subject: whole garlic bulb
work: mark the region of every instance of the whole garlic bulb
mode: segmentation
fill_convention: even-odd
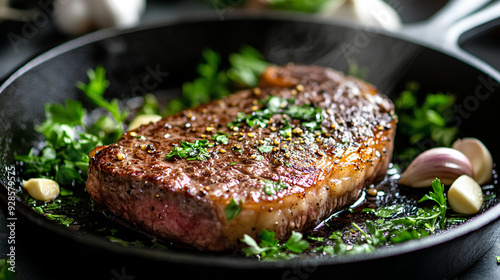
[[[76,36],[84,34],[94,30],[111,27],[122,28],[127,28],[132,27],[138,24],[147,4],[145,0],[64,0],[66,1],[56,0],[54,3],[54,24],[63,32],[67,34]]]
[[[460,151],[468,157],[472,165],[474,177],[473,178],[481,185],[488,183],[491,179],[492,175],[493,164],[493,160],[490,152],[481,141],[475,138],[471,138],[467,138],[459,139],[452,144],[452,148]]]
[[[482,206],[483,202],[483,193],[481,188],[479,184],[472,178],[466,175],[462,175],[453,182],[448,192],[448,201],[451,207],[456,213],[467,214],[475,214],[479,211]]]

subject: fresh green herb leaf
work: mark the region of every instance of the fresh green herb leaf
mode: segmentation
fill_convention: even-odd
[[[60,208],[61,206],[61,200],[59,199],[51,203],[46,203],[38,206],[34,206],[32,207],[35,212],[46,217],[47,219],[55,221],[59,224],[69,227],[75,220],[72,218],[65,215],[55,214],[51,213],[52,211]],[[35,203],[34,199],[31,203]]]
[[[227,206],[226,204],[225,211],[225,215],[228,222],[237,217],[240,213],[242,209],[243,203],[242,199],[239,203],[233,198]]]
[[[10,259],[0,259],[0,279],[5,280],[12,280],[16,279],[16,277],[19,271],[18,270],[18,269],[11,265]]]
[[[259,236],[259,237],[261,241],[261,246],[274,247],[278,246],[279,240],[275,238],[275,233],[274,231],[270,231],[263,229],[265,230],[262,230]]]
[[[440,230],[445,228],[446,218],[446,212],[448,208],[447,205],[447,200],[445,196],[444,195],[444,186],[439,179],[436,178],[432,183],[432,187],[433,191],[429,192],[429,194],[427,194],[421,199],[418,201],[421,202],[431,200],[437,203],[440,215],[439,222],[439,226]]]
[[[316,248],[312,249],[312,252],[319,253],[326,255],[333,255],[335,254],[334,247],[330,245],[326,245],[328,246],[324,246],[314,247]]]
[[[268,0],[269,4],[272,9],[283,10],[303,12],[310,13],[315,13],[320,11],[324,9],[329,1],[330,0]]]
[[[288,125],[285,125],[284,127],[279,130],[280,135],[285,138],[288,138],[292,136],[292,127]]]
[[[71,218],[64,215],[52,214],[47,214],[46,212],[45,216],[50,220],[53,220],[60,224],[65,226],[68,227],[74,222],[74,218]]]
[[[238,53],[234,53],[229,55],[229,61],[231,65],[231,68],[227,70],[227,76],[237,85],[241,87],[254,87],[258,85],[258,81],[260,76],[265,70],[269,66],[268,62],[264,60],[262,54],[255,49],[247,45],[242,47]]]
[[[60,187],[60,196],[71,196],[73,195],[73,191],[70,190],[63,187]]]
[[[400,204],[390,205],[392,206],[383,207],[381,208],[376,211],[374,211],[376,216],[383,218],[393,218],[403,213],[404,213],[404,206]]]
[[[88,84],[82,82],[78,82],[77,86],[80,90],[84,92],[88,100],[96,106],[100,107],[105,109],[111,114],[115,121],[116,128],[119,132],[123,133],[123,124],[128,114],[128,110],[121,111],[119,107],[119,101],[115,98],[108,102],[104,97],[104,94],[109,85],[109,81],[106,80],[106,72],[103,66],[98,66],[94,69],[89,69],[87,73],[89,81]]]
[[[143,104],[139,111],[135,114],[137,115],[146,114],[154,114],[161,115],[161,110],[160,105],[155,95],[154,94],[148,93],[143,98]]]
[[[386,239],[383,235],[383,231],[378,229],[377,225],[372,221],[367,220],[366,222],[365,222],[368,233],[362,230],[357,224],[353,223],[351,224],[364,236],[366,243],[373,246],[377,246],[385,243]]]
[[[308,236],[308,239],[320,242],[324,242],[325,241],[325,237],[320,237]]]
[[[52,124],[55,123],[65,124],[73,126],[79,125],[83,125],[83,117],[85,116],[86,112],[82,106],[81,102],[73,100],[67,99],[64,106],[60,104],[53,103],[49,103],[45,104],[45,111],[46,119],[51,121]]]
[[[193,144],[185,141],[181,141],[181,146],[175,146],[170,153],[165,156],[165,159],[170,159],[174,157],[186,158],[188,160],[206,160],[210,157],[210,153],[205,148],[214,146],[206,140],[195,140]]]
[[[19,155],[15,156],[16,160],[23,161],[25,168],[24,174],[28,176],[48,178],[55,180],[60,184],[65,185],[69,185],[73,182],[81,184],[85,182],[87,174],[88,162],[88,155],[93,148],[98,145],[102,145],[102,143],[96,136],[83,132],[76,132],[77,128],[71,125],[58,123],[53,119],[49,117],[41,126],[37,126],[36,130],[45,136],[45,147],[37,154],[33,148],[27,155]]]
[[[217,134],[211,136],[215,141],[226,145],[228,144],[229,136],[229,134],[218,131]]]
[[[265,254],[266,251],[270,251],[271,249],[270,247],[266,247],[264,248],[260,247],[256,241],[251,237],[247,234],[244,234],[243,238],[241,241],[246,244],[248,245],[248,247],[242,249],[243,253],[245,253],[247,257],[248,256],[260,255]]]
[[[427,201],[427,200],[436,202],[438,204],[430,208],[425,208],[407,209],[403,206],[398,204],[381,208],[377,210],[372,210],[368,209],[362,212],[372,213],[381,218],[375,222],[370,221],[366,221],[367,234],[361,230],[359,226],[354,225],[366,239],[367,243],[371,244],[375,246],[379,246],[384,243],[391,244],[402,242],[413,239],[418,239],[426,236],[438,229],[445,229],[445,224],[449,221],[446,217],[447,201],[444,195],[444,187],[437,178],[433,183],[433,190],[424,196],[419,202]],[[414,214],[407,215],[411,210]]]
[[[294,231],[288,240],[283,244],[279,246],[279,240],[275,238],[275,232],[263,229],[259,237],[261,241],[259,244],[251,237],[246,233],[241,241],[249,246],[241,250],[247,255],[245,256],[255,256],[263,260],[269,260],[290,259],[296,256],[294,253],[302,253],[309,247],[309,243],[305,240],[303,240],[302,234]]]
[[[226,69],[222,67],[224,63],[221,58],[220,54],[213,50],[208,48],[202,51],[202,62],[197,66],[198,77],[192,81],[184,83],[182,87],[182,94],[180,98],[170,101],[167,105],[166,112],[162,115],[170,115],[181,111],[184,109],[194,107],[214,99],[219,99],[230,94],[232,90],[242,87],[251,87],[256,86],[258,79],[265,69],[269,64],[257,50],[248,46],[243,46],[239,52],[230,54],[228,60],[230,67]]]
[[[366,243],[362,244],[357,244],[349,245],[345,243],[344,242],[342,238],[342,233],[339,231],[336,232],[334,232],[330,235],[329,239],[335,240],[336,244],[332,247],[334,256],[335,255],[348,255],[373,252],[376,248],[374,246]]]
[[[265,184],[263,190],[265,194],[270,195],[275,195],[276,193],[277,192],[283,189],[287,189],[289,186],[289,185],[281,181],[281,179],[277,182],[275,182],[267,180],[262,180]]]
[[[269,109],[265,109],[261,110],[258,110],[251,113],[253,114],[247,115],[241,112],[239,112],[236,118],[233,122],[229,123],[228,126],[229,127],[239,126],[241,124],[245,124],[249,126],[250,127],[259,126],[262,128],[266,127],[271,118],[273,114]]]
[[[458,131],[456,127],[450,126],[449,123],[453,116],[450,112],[455,101],[454,95],[441,93],[431,94],[427,94],[421,103],[418,98],[417,100],[419,85],[415,83],[409,83],[407,87],[394,102],[396,107],[399,120],[398,125],[398,132],[409,140],[405,141],[399,141],[413,145],[426,139],[432,140],[436,146],[450,146]],[[409,158],[420,151],[414,151],[408,150],[401,153]]]
[[[285,244],[285,247],[289,250],[295,253],[301,253],[308,248],[309,244],[306,240],[302,240],[303,235],[302,234],[298,232],[292,231],[292,234]]]
[[[25,167],[24,176],[48,178],[55,180],[61,185],[82,184],[86,181],[88,165],[90,151],[97,146],[109,144],[113,142],[123,134],[123,121],[127,115],[126,111],[119,111],[117,98],[108,103],[102,96],[108,85],[103,67],[99,66],[94,70],[88,70],[89,83],[85,84],[80,81],[77,85],[92,103],[107,110],[114,119],[107,116],[100,117],[94,124],[88,125],[84,123],[86,112],[81,102],[72,100],[66,100],[64,105],[49,103],[45,105],[46,120],[40,125],[35,126],[35,130],[45,137],[44,147],[39,151],[33,148],[27,155],[16,155],[15,159],[23,162]]]
[[[264,153],[268,153],[272,152],[273,148],[272,146],[266,145],[261,145],[263,146],[259,146],[258,149],[260,152]]]
[[[408,229],[401,229],[393,231],[391,233],[390,239],[391,243],[398,243],[406,241],[415,239],[419,239],[421,238],[429,235],[428,231],[424,229],[415,229],[415,228],[410,230]]]
[[[139,240],[133,241],[132,242],[123,240],[123,239],[113,236],[106,236],[106,238],[112,242],[117,243],[125,247],[130,247],[141,248],[146,247],[146,246],[143,241]],[[156,242],[155,244],[157,244]]]

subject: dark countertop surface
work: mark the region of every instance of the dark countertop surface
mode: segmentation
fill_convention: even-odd
[[[150,279],[140,277],[143,271],[132,263],[121,260],[107,261],[103,265],[103,260],[98,257],[90,256],[75,258],[76,263],[72,262],[72,256],[56,251],[52,251],[50,244],[43,244],[44,234],[50,234],[21,219],[17,222],[16,233],[16,264],[20,272],[15,279],[58,279],[62,271],[64,276],[59,279],[85,279],[89,277],[93,279]],[[23,33],[23,23],[5,22],[0,22],[0,34],[3,38],[0,42],[0,81],[4,80],[17,68],[34,56],[71,39],[56,32],[52,23],[47,22],[36,28],[27,40],[16,40],[14,35]],[[145,25],[161,21],[166,18],[187,12],[200,11],[215,8],[208,4],[195,1],[149,1],[147,9],[142,21]],[[487,33],[477,36],[462,45],[463,49],[477,56],[500,71],[500,27],[491,30]],[[500,238],[478,261],[452,279],[500,279],[500,266],[497,262],[495,257],[500,255]],[[447,1],[420,0],[422,1],[402,0],[400,1],[386,1],[393,4],[397,2],[404,23],[410,23],[426,19],[441,7]],[[0,212],[0,259],[4,258],[9,253],[7,243],[9,231],[4,213]],[[166,272],[166,275],[173,276],[172,272]]]

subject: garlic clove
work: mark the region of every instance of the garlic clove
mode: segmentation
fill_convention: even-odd
[[[58,183],[52,180],[43,178],[33,178],[25,182],[23,179],[23,186],[33,198],[40,201],[52,201],[58,196],[60,191]]]
[[[461,175],[465,174],[472,177],[473,173],[472,166],[468,158],[464,154],[457,150],[450,148],[439,147],[430,149],[422,153],[414,159],[403,173],[399,181],[399,184],[405,185],[416,188],[432,186],[432,181],[439,178],[444,185],[449,185]]]
[[[54,1],[54,16],[53,18],[55,26],[61,31],[66,34],[71,35],[81,35],[91,31],[95,28],[91,14],[92,12],[89,7],[85,0],[72,0],[70,1]]]
[[[401,18],[395,9],[385,2],[381,0],[344,0],[337,3],[339,1],[331,1],[332,3],[326,6],[322,14],[326,16],[349,21],[369,26],[378,27],[393,31],[399,30],[402,26],[402,22]]]
[[[162,116],[155,114],[142,114],[138,115],[132,120],[128,126],[128,127],[127,131],[131,131],[136,129],[142,126],[153,122],[157,122],[162,119]]]
[[[146,0],[86,0],[93,11],[93,20],[99,28],[115,27],[120,28],[129,28],[138,25],[146,6]]]
[[[475,214],[479,211],[482,206],[483,202],[483,193],[481,188],[479,184],[472,178],[466,175],[462,175],[456,180],[452,184],[448,192],[448,202],[451,207],[456,213],[465,214]]]
[[[493,162],[491,154],[489,151],[481,141],[475,138],[462,138],[464,139],[459,139],[452,144],[452,148],[458,150],[464,154],[470,161],[472,165],[474,177],[473,178],[481,185],[488,183],[491,180],[493,167]]]

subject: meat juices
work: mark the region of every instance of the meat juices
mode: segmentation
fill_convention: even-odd
[[[276,232],[276,238],[285,239],[294,231],[303,231],[317,224],[335,212],[354,203],[364,187],[384,177],[391,158],[397,120],[392,102],[371,85],[328,68],[289,64],[283,67],[270,66],[261,77],[258,88],[240,91],[225,98],[164,118],[157,123],[149,124],[127,133],[115,144],[96,148],[91,154],[86,188],[92,199],[119,217],[161,239],[193,247],[202,251],[230,251],[241,247],[240,240],[245,233],[255,238],[264,229]],[[315,129],[310,124],[275,112],[269,120],[249,126],[246,122],[236,123],[237,118],[264,110],[271,95],[287,102],[280,107],[293,106],[312,110],[319,108],[321,117]],[[192,144],[197,140],[208,140],[207,157],[191,160],[175,156],[165,157],[177,147],[181,147],[181,140]],[[227,144],[217,140],[217,135],[227,135]]]

